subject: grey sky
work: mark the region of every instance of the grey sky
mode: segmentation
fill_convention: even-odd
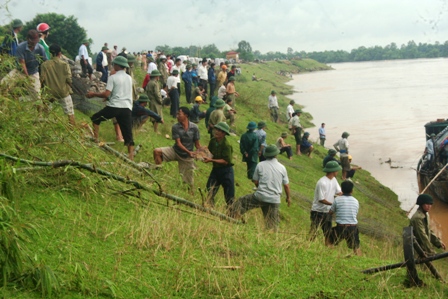
[[[411,40],[424,43],[445,42],[448,38],[448,0],[275,0],[271,1],[255,0],[186,0],[158,1],[126,0],[10,0],[8,4],[10,15],[4,9],[0,9],[0,21],[3,26],[13,18],[19,18],[25,22],[30,20],[38,13],[56,12],[67,16],[73,15],[78,19],[78,23],[87,30],[88,37],[93,39],[92,51],[99,48],[106,42],[135,51],[154,49],[158,45],[182,46],[215,44],[221,50],[236,49],[238,41],[245,40],[251,44],[253,50],[286,52],[288,46],[298,51],[349,50],[362,46],[370,47],[376,45],[384,46],[395,41],[399,46]]]

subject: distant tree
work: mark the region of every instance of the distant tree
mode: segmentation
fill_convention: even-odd
[[[171,54],[172,50],[171,47],[165,44],[166,45],[160,45],[156,46],[155,50],[157,51],[161,51],[162,52],[166,55],[167,54]]]
[[[201,52],[201,56],[214,59],[215,58],[219,57],[221,52],[220,51],[216,46],[215,44],[211,44],[203,47],[202,46]]]
[[[252,52],[252,48],[249,42],[243,40],[238,43],[238,47],[237,52],[239,53],[239,57],[244,60],[249,61],[253,61],[254,57],[254,55]]]
[[[24,40],[28,31],[36,28],[39,23],[46,23],[51,27],[49,36],[46,40],[47,44],[50,45],[56,43],[61,46],[62,49],[66,51],[71,58],[75,58],[78,54],[78,50],[83,41],[87,39],[87,34],[85,29],[79,25],[77,19],[73,16],[67,17],[61,14],[53,13],[47,13],[45,14],[37,14],[34,19],[24,24],[24,27],[21,33],[21,39]]]
[[[171,53],[172,54],[176,56],[183,55],[188,55],[189,51],[189,48],[177,46],[178,47],[173,47]]]

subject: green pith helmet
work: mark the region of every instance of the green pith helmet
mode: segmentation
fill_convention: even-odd
[[[334,149],[329,149],[328,151],[328,155],[334,156],[335,154],[336,156],[337,151]]]
[[[215,103],[215,108],[221,108],[225,106],[226,105],[224,101],[222,99],[218,99]]]
[[[433,200],[432,196],[431,196],[427,194],[420,194],[417,199],[416,203],[417,205],[430,204],[432,205],[433,204]]]
[[[235,77],[233,76],[231,76],[228,81],[235,81]]]
[[[14,19],[12,22],[11,27],[14,29],[18,28],[23,26],[23,22],[19,19]]]
[[[108,47],[103,46],[101,50],[101,51],[108,50],[109,50]]]
[[[135,56],[132,54],[127,54],[127,59],[128,63],[134,63],[136,60]]]
[[[335,161],[328,161],[323,169],[324,172],[329,173],[338,171],[342,170],[341,166]]]
[[[175,70],[172,71],[173,76],[174,75],[178,75],[179,73],[179,71],[175,69]]]
[[[128,68],[129,66],[128,62],[126,58],[122,56],[117,56],[113,61],[112,63],[120,66],[124,68]]]
[[[160,77],[161,75],[161,73],[156,69],[157,70],[153,70],[150,75],[150,77]]]
[[[261,129],[266,127],[266,123],[262,121],[261,120],[258,124],[258,129]]]
[[[302,113],[302,110],[300,109],[298,109],[293,112],[297,114],[299,113]]]
[[[230,133],[230,128],[227,123],[223,122],[220,122],[214,126],[214,128],[222,131],[226,133],[226,135],[229,135]]]
[[[276,145],[268,145],[265,149],[265,151],[263,155],[267,158],[271,158],[277,156],[280,152]]]
[[[257,126],[257,125],[254,121],[250,121],[252,122],[249,122],[246,128],[250,130],[254,130]]]
[[[347,138],[351,135],[347,132],[343,132],[342,134],[342,138]]]
[[[276,92],[277,91],[273,90],[272,89],[271,94],[276,94]]]
[[[139,102],[148,102],[150,101],[147,95],[145,94],[141,94],[138,99]]]
[[[304,135],[305,136],[309,136],[311,134],[309,132],[305,132]]]
[[[288,135],[288,133],[284,132],[282,134],[281,132],[281,137],[284,138],[286,138]]]

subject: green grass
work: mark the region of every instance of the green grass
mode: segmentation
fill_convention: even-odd
[[[327,150],[316,144],[313,158],[294,156],[292,161],[281,155],[278,160],[287,167],[292,191],[292,204],[289,208],[282,202],[280,232],[274,233],[264,231],[261,210],[248,212],[245,225],[234,225],[211,216],[168,201],[150,192],[140,190],[105,177],[72,167],[39,169],[23,172],[13,169],[25,166],[18,163],[3,162],[2,173],[7,175],[8,193],[15,199],[13,205],[23,222],[32,224],[40,234],[34,234],[34,241],[26,243],[31,258],[45,265],[39,268],[47,277],[53,272],[58,282],[52,296],[63,298],[417,298],[445,298],[448,291],[446,286],[434,280],[426,270],[418,272],[427,285],[423,288],[406,288],[403,283],[406,276],[404,268],[372,275],[363,275],[360,270],[402,261],[401,229],[409,223],[393,192],[380,184],[365,170],[357,171],[355,196],[360,202],[361,248],[364,256],[354,256],[344,243],[333,249],[324,247],[322,235],[314,242],[308,242],[309,212],[316,182],[323,175],[321,164]],[[158,188],[149,176],[137,174],[119,160],[87,141],[82,130],[69,128],[60,108],[55,108],[48,115],[38,116],[33,105],[17,101],[2,90],[0,114],[0,152],[35,161],[73,160],[91,164],[137,181],[153,189]],[[289,78],[275,74],[279,71],[296,72],[323,67],[310,59],[292,63],[278,62],[241,65],[243,74],[237,78],[236,89],[241,95],[237,100],[237,133],[242,134],[249,121],[268,121],[268,143],[273,143],[282,131],[286,131],[286,124],[271,124],[266,99],[273,88],[278,92],[281,113],[285,110],[292,89],[285,84]],[[165,138],[174,122],[165,107],[164,113],[166,124],[159,128],[163,135],[155,135],[150,124],[145,125],[147,132],[138,132],[135,136],[136,143],[144,146],[134,160],[153,163],[152,150],[156,147],[173,145],[173,140]],[[190,196],[181,182],[176,163],[165,163],[162,168],[151,173],[166,192],[201,204],[199,192]],[[228,137],[234,149],[236,196],[251,194],[253,185],[245,176],[246,165],[242,162],[236,137]],[[0,292],[4,298],[41,298],[43,291],[11,280]],[[211,166],[197,161],[194,184],[204,190]],[[112,123],[106,122],[101,125],[100,140],[115,141]],[[221,190],[216,198],[217,210],[224,212],[224,198]],[[448,272],[443,260],[434,263],[445,278]],[[208,136],[201,121],[201,145],[208,145]],[[306,126],[312,126],[312,116],[304,112],[303,120]],[[76,113],[77,122],[90,122],[87,116]],[[250,81],[253,73],[264,80],[260,82]],[[115,149],[125,152],[125,146],[114,144]],[[185,105],[185,97],[181,96],[181,105]],[[139,81],[143,74],[136,74]],[[291,136],[286,141],[293,143]]]

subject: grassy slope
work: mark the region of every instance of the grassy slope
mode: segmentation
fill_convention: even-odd
[[[295,156],[291,162],[283,156],[278,159],[287,166],[293,195],[291,208],[282,203],[280,232],[275,234],[264,231],[260,210],[249,211],[246,225],[233,225],[179,205],[173,205],[149,192],[130,191],[127,196],[121,192],[132,187],[84,171],[72,168],[48,169],[11,175],[9,163],[2,163],[5,180],[12,185],[16,205],[24,221],[34,223],[41,234],[30,247],[33,257],[47,264],[58,274],[62,298],[228,298],[392,298],[446,297],[447,289],[424,272],[419,272],[429,286],[421,289],[407,289],[403,285],[406,270],[400,269],[369,276],[361,275],[360,270],[402,260],[401,229],[408,223],[404,214],[399,208],[396,195],[387,188],[381,185],[364,170],[357,172],[355,196],[360,202],[360,223],[366,233],[361,235],[362,257],[353,256],[344,243],[333,249],[323,246],[322,237],[311,243],[306,239],[309,223],[309,211],[315,184],[322,175],[321,162],[326,150],[315,144],[316,150],[313,159]],[[20,105],[2,97],[3,106],[0,121],[3,138],[0,142],[1,151],[28,159],[54,160],[71,159],[96,165],[156,188],[149,177],[135,174],[116,159],[80,138],[83,134],[76,130],[67,130],[64,117],[59,109],[55,109],[44,122],[36,121],[32,105]],[[297,71],[297,66],[280,62],[272,62],[265,64],[242,65],[243,75],[238,77],[236,86],[241,95],[237,100],[237,133],[244,133],[247,121],[268,121],[268,142],[272,144],[287,125],[269,123],[267,97],[272,89],[277,90],[282,114],[286,107],[291,88],[285,85],[287,78],[276,74],[277,71]],[[172,145],[173,141],[164,138],[174,121],[165,109],[166,124],[162,128],[162,135],[154,135],[149,124],[146,132],[138,132],[134,140],[144,147],[135,160],[152,162],[152,149],[157,146]],[[189,196],[180,182],[176,163],[168,163],[153,174],[166,192],[200,203],[200,195]],[[236,137],[229,137],[234,148],[236,191],[237,197],[250,193],[253,186],[245,176],[245,166],[242,162]],[[12,287],[1,290],[6,298],[39,298],[39,293]],[[204,188],[211,166],[199,162],[195,177],[196,186]],[[111,123],[102,123],[100,135],[103,140],[114,141],[114,136]],[[297,63],[301,69],[311,69],[319,67],[314,61],[305,60]],[[208,137],[201,121],[202,144],[207,145]],[[217,196],[218,208],[223,211],[223,197],[221,192]],[[252,73],[265,80],[256,83],[250,80]],[[77,121],[88,121],[88,117],[77,113]],[[303,120],[310,126],[312,118],[306,113]],[[222,266],[239,266],[237,270],[222,269]],[[370,236],[374,233],[384,238],[378,240]],[[114,162],[114,165],[100,165],[104,161]],[[446,277],[446,269],[441,268],[442,275]],[[124,151],[124,147],[116,145],[117,149]],[[180,103],[186,103],[183,95]]]

